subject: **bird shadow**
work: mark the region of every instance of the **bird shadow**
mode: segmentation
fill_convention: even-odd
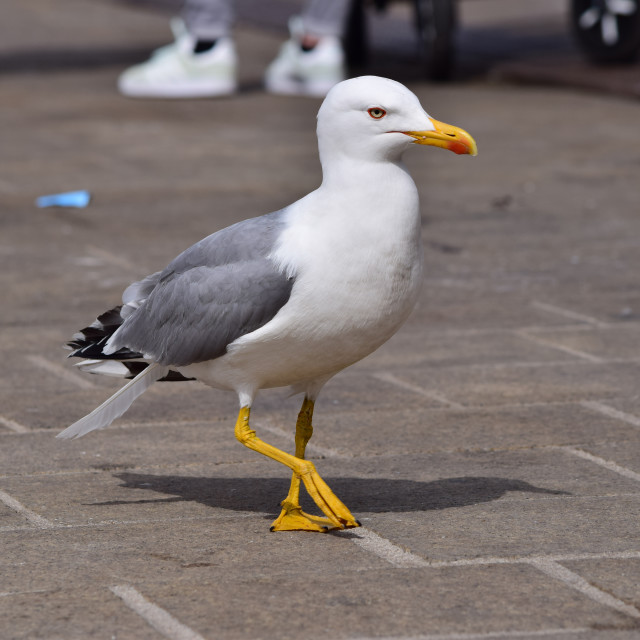
[[[338,477],[325,479],[333,490],[354,512],[370,512],[374,513],[424,511],[439,510],[473,505],[497,500],[508,492],[521,492],[550,495],[571,495],[567,492],[537,487],[523,480],[493,477],[455,477],[426,482],[400,479]],[[122,481],[123,488],[149,491],[158,494],[164,494],[170,498],[152,498],[129,501],[125,500],[97,503],[93,505],[109,505],[192,501],[211,507],[245,512],[250,511],[275,513],[279,511],[279,502],[288,492],[289,480],[284,478],[248,478],[168,476],[123,472],[113,475]],[[311,500],[305,496],[308,505]]]

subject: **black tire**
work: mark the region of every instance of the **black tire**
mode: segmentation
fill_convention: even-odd
[[[450,80],[453,74],[455,61],[455,39],[457,22],[455,0],[414,0],[415,19],[419,42],[420,52],[428,79],[439,81]]]
[[[636,6],[635,11],[627,15],[620,13],[611,13],[606,0],[572,0],[571,13],[572,28],[576,42],[587,58],[596,63],[630,63],[635,60],[640,49],[640,0],[628,0]],[[602,18],[606,15],[610,16],[609,20],[615,20],[617,35],[617,39],[607,42],[603,31],[603,23]]]

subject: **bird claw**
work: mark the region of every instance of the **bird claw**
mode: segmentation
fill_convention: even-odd
[[[303,511],[300,506],[285,505],[278,517],[271,526],[270,531],[309,531],[325,533],[336,530],[340,530],[357,526],[361,526],[359,522],[354,520],[354,524],[347,522],[342,523],[338,526],[328,518],[312,515]]]
[[[325,533],[336,528],[333,523],[327,518],[316,516],[303,512],[300,506],[283,505],[282,511],[271,527],[270,531],[292,531],[296,530],[320,532]]]
[[[304,482],[305,487],[316,504],[324,513],[326,517],[315,516],[304,512],[299,504],[297,490],[282,502],[282,511],[271,527],[271,531],[285,531],[298,530],[324,532],[362,526],[355,519],[348,509],[335,495],[317,472],[312,462],[300,460],[301,464],[296,476]]]
[[[360,526],[349,510],[339,499],[320,476],[312,463],[308,463],[311,467],[300,476],[309,494],[316,504],[327,517],[333,528],[338,529],[352,528]]]

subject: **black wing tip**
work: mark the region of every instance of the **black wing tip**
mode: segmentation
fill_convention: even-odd
[[[84,328],[74,335],[71,341],[66,343],[65,348],[72,350],[68,357],[78,357],[88,359],[104,359],[127,360],[142,357],[142,354],[123,348],[112,354],[105,354],[103,350],[109,339],[122,324],[124,320],[121,314],[122,304],[103,313],[89,326]]]
[[[133,378],[136,376],[149,366],[150,363],[138,361],[125,361],[121,363],[126,366],[130,373],[126,378]],[[175,370],[169,370],[166,375],[159,379],[158,381],[191,381],[197,379],[195,378],[187,377]]]

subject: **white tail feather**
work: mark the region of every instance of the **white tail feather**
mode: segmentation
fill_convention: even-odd
[[[123,378],[131,375],[130,370],[123,364],[119,361],[113,360],[92,360],[86,359],[72,365],[84,373],[96,374],[114,377]]]
[[[102,404],[89,414],[73,424],[56,436],[58,438],[78,438],[91,431],[107,427],[116,419],[125,413],[134,401],[156,381],[166,375],[168,368],[160,366],[157,362],[149,366]]]

